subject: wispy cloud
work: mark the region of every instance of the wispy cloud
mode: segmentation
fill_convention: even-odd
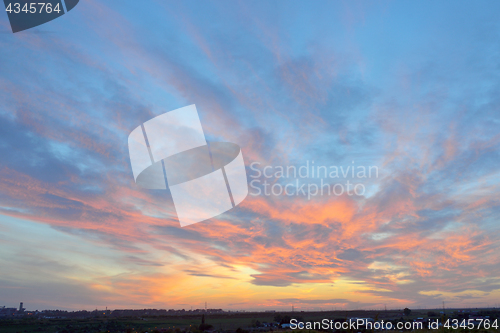
[[[115,307],[185,307],[202,299],[219,308],[288,308],[291,302],[305,308],[337,307],[342,308],[380,307],[384,305],[437,306],[444,300],[457,306],[490,304],[500,294],[498,243],[500,134],[500,80],[498,10],[475,6],[425,3],[424,9],[408,3],[352,4],[320,2],[314,6],[232,3],[228,5],[152,2],[138,12],[132,2],[114,1],[105,4],[88,0],[63,19],[52,22],[53,34],[0,34],[0,214],[0,282],[5,301],[15,305],[22,296],[27,306],[76,308]],[[169,191],[143,191],[135,186],[128,159],[127,136],[134,127],[157,115],[195,102],[208,139],[239,143],[247,165],[300,165],[313,160],[322,165],[377,165],[381,176],[367,181],[371,192],[365,196],[296,197],[250,196],[238,207],[212,220],[180,229]],[[424,11],[436,13],[428,17],[428,26],[419,20]]]

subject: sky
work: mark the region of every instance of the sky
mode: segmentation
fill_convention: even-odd
[[[500,302],[500,19],[500,3],[496,1],[253,1],[182,1],[82,0],[70,13],[36,28],[12,34],[6,13],[0,15],[0,306],[15,307],[22,301],[28,310],[56,309],[79,310],[136,308],[188,309],[208,307],[229,310],[300,310],[415,308],[499,306]],[[133,129],[157,115],[195,103],[207,140],[237,143],[241,147],[251,192],[240,205],[212,219],[181,228],[169,190],[144,190],[134,183],[126,139]],[[264,195],[264,180],[277,186],[351,182],[362,185],[360,194],[318,195]],[[370,177],[290,177],[277,176],[278,167],[312,166],[374,168],[378,171]]]

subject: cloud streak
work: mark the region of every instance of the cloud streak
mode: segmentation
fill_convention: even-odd
[[[54,34],[0,34],[0,156],[0,259],[3,269],[0,276],[2,294],[11,305],[23,297],[27,306],[95,309],[95,306],[181,308],[207,299],[212,307],[237,309],[288,308],[290,302],[303,307],[375,308],[384,305],[430,307],[446,302],[455,306],[492,304],[499,294],[498,215],[500,144],[498,34],[498,10],[469,9],[465,3],[456,11],[469,14],[465,20],[440,5],[435,10],[441,16],[428,18],[434,27],[442,21],[459,30],[471,30],[460,37],[444,28],[436,35],[415,18],[401,24],[400,16],[417,9],[410,5],[386,3],[370,7],[329,3],[306,8],[268,4],[216,6],[154,2],[139,16],[131,4],[87,2],[71,13],[72,22],[53,21]],[[212,220],[180,229],[169,191],[143,191],[134,185],[127,150],[127,134],[140,123],[160,114],[195,102],[209,140],[234,142],[241,145],[248,169],[253,161],[266,165],[300,165],[313,160],[322,165],[376,165],[381,176],[366,181],[367,195],[319,197],[249,196],[241,205]],[[412,37],[401,40],[397,29]],[[71,34],[62,28],[71,23]],[[382,12],[386,22],[378,21]]]

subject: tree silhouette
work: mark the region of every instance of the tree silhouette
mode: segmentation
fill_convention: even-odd
[[[206,324],[205,321],[205,314],[203,314],[202,317],[201,323],[199,327],[199,330],[203,331],[208,330],[212,328],[213,328],[213,326],[209,324]]]

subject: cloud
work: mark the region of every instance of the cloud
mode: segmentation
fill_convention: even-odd
[[[7,298],[11,302],[34,292],[33,305],[75,308],[96,304],[163,307],[165,297],[176,307],[206,297],[222,308],[240,298],[250,307],[274,305],[285,308],[289,303],[338,305],[348,308],[378,306],[383,302],[408,306],[427,306],[445,301],[460,305],[470,299],[485,304],[498,296],[498,228],[499,94],[498,34],[492,33],[497,23],[474,12],[463,22],[447,11],[437,11],[453,27],[471,32],[463,35],[437,28],[430,32],[411,16],[403,27],[397,18],[409,10],[398,5],[364,8],[332,4],[324,8],[247,7],[242,2],[203,11],[185,4],[151,3],[147,15],[139,17],[122,6],[89,1],[73,14],[73,30],[47,34],[26,34],[14,39],[8,34],[0,35],[0,100],[0,211],[6,223],[0,237],[6,265],[0,277],[9,291]],[[376,165],[381,175],[364,183],[371,190],[365,196],[293,197],[248,197],[241,205],[212,220],[180,229],[169,191],[142,191],[134,186],[127,151],[127,135],[137,125],[161,113],[196,102],[208,139],[234,142],[242,146],[246,164],[302,166],[306,160],[321,165]],[[312,297],[291,297],[314,286],[336,285],[349,282],[349,294],[330,297],[331,289],[321,289]],[[23,243],[28,242],[33,250],[51,248],[37,256],[24,254]],[[62,286],[53,303],[44,300],[57,284]],[[39,240],[29,232],[40,225],[47,226]],[[391,34],[373,22],[384,16]],[[51,249],[58,237],[71,237],[60,242],[64,250]],[[28,276],[29,271],[38,271],[44,282]],[[290,22],[309,23],[298,30]],[[32,221],[19,230],[20,219]]]

